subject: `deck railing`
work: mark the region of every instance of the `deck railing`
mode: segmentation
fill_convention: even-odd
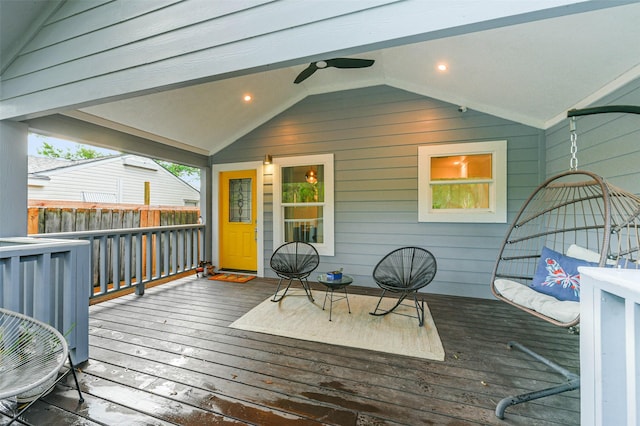
[[[74,364],[88,360],[88,318],[90,289],[87,285],[89,278],[89,244],[85,241],[16,237],[14,238],[0,238],[0,306],[35,318],[53,326],[66,337]]]
[[[581,425],[638,425],[640,421],[640,271],[628,269],[596,268],[581,268],[581,329],[580,333],[581,399]]]
[[[91,299],[133,288],[138,295],[144,295],[145,284],[193,270],[197,267],[203,252],[203,235],[204,225],[200,224],[151,227],[72,232],[34,235],[43,238],[59,238],[89,241],[92,252],[89,260],[92,286]]]

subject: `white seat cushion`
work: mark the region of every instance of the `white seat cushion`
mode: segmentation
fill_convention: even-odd
[[[579,316],[580,310],[580,303],[573,301],[561,301],[551,296],[540,293],[520,283],[504,279],[496,279],[494,283],[494,288],[504,297],[519,305],[526,307],[561,322],[567,323],[573,321]]]

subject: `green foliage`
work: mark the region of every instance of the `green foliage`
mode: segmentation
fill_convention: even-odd
[[[192,176],[198,176],[200,172],[199,168],[179,164],[162,161],[157,160],[157,162],[170,172],[176,176],[180,178],[185,179]]]
[[[69,148],[65,150],[58,148],[44,139],[41,146],[37,149],[37,153],[43,157],[64,159],[69,160],[78,160],[100,158],[110,154],[104,154],[86,145],[76,144],[74,151]],[[199,175],[200,170],[197,168],[158,160],[157,162],[171,173],[180,178],[187,180],[186,178]]]
[[[452,184],[434,185],[432,189],[432,209],[475,209],[488,208],[488,197],[489,189],[487,184],[482,183],[480,184]]]
[[[84,145],[76,144],[76,148],[74,152],[67,148],[64,152],[61,148],[57,148],[44,140],[41,147],[37,148],[37,153],[45,157],[54,158],[58,158],[70,160],[93,159],[103,157],[106,155],[100,153],[96,150]]]
[[[305,203],[320,202],[324,201],[324,185],[321,183],[317,183],[313,184],[305,182],[296,182],[292,183],[283,183],[282,203]]]

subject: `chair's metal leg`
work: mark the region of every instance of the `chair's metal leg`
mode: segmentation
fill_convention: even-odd
[[[424,298],[422,298],[419,303],[417,296],[417,293],[414,293],[414,301],[417,313],[417,317],[419,322],[419,327],[422,327],[424,324]]]
[[[286,294],[288,290],[291,285],[293,279],[289,279],[288,285],[287,286],[282,294],[278,298],[278,293],[280,289],[282,282],[284,278],[281,277],[278,284],[276,291],[274,294],[273,298],[270,300],[273,302],[279,302]]]
[[[271,300],[273,302],[278,302],[284,298],[290,288],[294,278],[289,279],[287,286],[284,290],[280,296],[279,293],[282,282],[285,279],[281,277],[280,279],[275,293]],[[307,280],[303,278],[298,278],[306,294],[310,301],[314,301],[311,291],[310,287]]]
[[[568,381],[562,384],[541,390],[504,398],[497,404],[495,413],[498,418],[503,419],[506,408],[510,406],[537,399],[577,389],[580,387],[580,377],[539,354],[516,342],[510,341],[508,344],[509,349],[514,347],[546,365],[564,376]]]
[[[386,292],[386,290],[383,290],[380,297],[378,302],[373,312],[369,313],[372,315],[377,315],[376,313],[383,298]]]
[[[15,414],[11,420],[7,424],[7,426],[13,424],[21,416],[39,399],[45,394],[49,392],[53,388],[62,380],[68,375],[69,371],[61,375],[56,380],[51,386],[46,389],[36,398],[30,401]],[[85,402],[81,392],[79,384],[77,380],[70,353],[68,353],[68,359],[70,367],[70,371],[72,372],[78,392],[79,396],[79,403]]]
[[[82,395],[77,377],[73,363],[72,362],[71,355],[69,352],[68,357],[70,368],[79,396],[79,401],[80,403],[84,402],[84,399]]]
[[[396,304],[390,309],[386,311],[378,313],[378,309],[381,302],[384,296],[386,290],[383,290],[383,292],[377,305],[373,312],[370,312],[371,315],[378,316],[383,316],[389,313],[390,313],[398,307],[405,299],[407,295],[408,294],[403,294],[398,300]]]
[[[303,288],[304,289],[307,296],[312,303],[314,300],[312,294],[311,289],[306,278],[302,278],[298,280],[300,281]]]

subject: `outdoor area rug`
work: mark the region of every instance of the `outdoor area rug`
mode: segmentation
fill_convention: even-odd
[[[252,275],[244,275],[224,273],[220,273],[207,278],[210,280],[223,281],[240,283],[244,283],[251,280],[256,277]]]
[[[233,328],[305,340],[364,349],[440,361],[444,360],[444,350],[432,317],[425,302],[425,319],[423,327],[418,327],[414,306],[402,306],[393,311],[413,315],[411,317],[391,313],[385,316],[373,316],[369,314],[375,307],[379,297],[348,294],[352,314],[348,314],[346,300],[334,301],[331,323],[329,320],[329,301],[322,311],[325,292],[313,291],[315,302],[311,303],[302,290],[292,290],[278,303],[271,302],[269,298],[230,325]],[[394,299],[385,298],[381,306],[393,306]],[[333,297],[340,296],[337,291]]]

